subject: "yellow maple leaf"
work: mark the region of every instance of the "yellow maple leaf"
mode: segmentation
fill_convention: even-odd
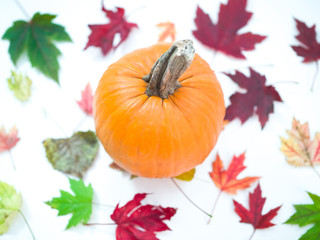
[[[156,25],[157,27],[162,28],[163,28],[163,30],[162,32],[159,36],[158,42],[162,42],[166,40],[166,39],[170,37],[171,38],[171,42],[174,42],[175,40],[175,38],[176,32],[174,23],[168,21],[166,22],[162,22]]]
[[[289,138],[287,139],[280,137],[281,141],[281,147],[280,149],[287,158],[287,162],[292,165],[299,166],[305,166],[312,165],[320,163],[320,132],[317,132],[313,140],[310,139],[310,135],[309,126],[308,122],[302,124],[293,117],[292,125],[292,129],[287,131]]]

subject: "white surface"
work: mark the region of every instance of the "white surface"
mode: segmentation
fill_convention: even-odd
[[[125,8],[129,20],[138,24],[140,28],[133,30],[126,42],[115,51],[104,58],[99,49],[91,47],[83,52],[89,33],[88,24],[106,23],[107,19],[101,11],[101,0],[56,1],[19,0],[31,17],[36,12],[58,14],[54,22],[63,25],[72,38],[73,43],[57,43],[62,55],[59,59],[61,67],[59,74],[61,87],[34,69],[26,59],[20,59],[17,68],[20,72],[28,74],[33,81],[33,92],[30,101],[26,103],[20,103],[9,90],[6,81],[14,67],[7,52],[9,41],[0,40],[0,124],[7,129],[16,124],[21,140],[12,151],[17,170],[12,169],[8,153],[0,154],[0,179],[12,185],[22,193],[23,199],[22,210],[26,216],[38,240],[73,239],[115,239],[115,226],[95,227],[78,226],[66,231],[64,230],[70,216],[58,217],[56,211],[43,203],[59,195],[59,189],[70,190],[67,177],[54,169],[46,159],[42,141],[47,138],[57,138],[70,136],[84,115],[75,102],[80,98],[80,93],[89,81],[94,90],[102,74],[109,65],[130,51],[156,43],[160,31],[155,25],[160,22],[170,20],[176,24],[177,39],[190,38],[194,40],[196,50],[215,70],[224,90],[226,104],[229,105],[229,96],[239,89],[229,78],[219,72],[239,68],[248,74],[247,66],[251,66],[257,71],[266,75],[267,83],[275,86],[283,99],[283,103],[275,103],[275,113],[270,115],[265,128],[261,130],[257,117],[251,117],[242,127],[239,120],[232,121],[222,133],[217,146],[204,163],[198,167],[195,179],[191,182],[179,182],[182,189],[203,209],[209,212],[219,191],[209,178],[208,173],[211,169],[211,164],[217,151],[227,167],[234,154],[239,155],[246,150],[246,169],[240,176],[259,176],[263,194],[267,199],[263,213],[274,207],[282,205],[278,215],[273,221],[277,226],[264,230],[258,230],[253,239],[262,240],[298,239],[309,227],[300,227],[281,224],[294,213],[293,204],[310,203],[306,191],[320,195],[319,179],[310,168],[296,168],[287,164],[283,155],[279,150],[280,142],[279,136],[286,136],[285,130],[291,127],[291,121],[294,116],[302,122],[309,121],[312,138],[316,131],[320,131],[320,75],[318,75],[313,93],[309,91],[315,70],[315,64],[303,64],[302,59],[296,55],[289,46],[298,44],[294,37],[297,33],[293,16],[306,22],[308,26],[317,24],[316,32],[320,33],[319,0],[291,1],[257,1],[249,0],[248,9],[254,13],[250,22],[241,32],[249,31],[268,36],[266,40],[257,46],[255,51],[245,53],[248,61],[239,61],[219,53],[213,60],[213,52],[199,43],[193,36],[195,12],[197,4],[216,21],[220,1],[207,0],[193,1],[173,1],[165,0],[157,1],[135,0],[106,1],[105,6],[109,9],[118,6]],[[147,197],[145,203],[179,208],[178,212],[168,224],[172,230],[156,234],[160,239],[167,240],[185,239],[247,240],[253,231],[251,225],[239,223],[239,218],[233,210],[232,198],[248,207],[248,193],[253,191],[255,184],[249,189],[239,192],[236,196],[222,194],[214,214],[211,224],[207,225],[207,217],[191,205],[168,179],[159,180],[138,178],[131,180],[119,172],[109,168],[110,159],[101,146],[99,154],[92,168],[90,168],[84,179],[86,183],[92,183],[94,190],[94,202],[115,205],[119,202],[123,205],[138,192],[154,193]],[[13,0],[1,0],[0,5],[0,35],[14,22],[13,21],[26,18]],[[25,240],[32,239],[21,217],[17,216],[6,234],[1,236],[1,240]],[[110,222],[109,216],[114,209],[98,206],[94,206],[90,222]],[[94,129],[93,120],[88,117],[79,130]],[[297,81],[299,84],[281,83],[284,81]],[[56,122],[62,127],[64,132],[58,128]]]

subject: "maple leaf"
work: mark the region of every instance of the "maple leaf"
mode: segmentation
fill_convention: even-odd
[[[235,211],[239,216],[241,218],[240,222],[244,223],[248,223],[252,225],[254,229],[253,235],[255,233],[256,229],[263,229],[271,227],[275,225],[276,224],[271,223],[271,220],[276,216],[278,211],[281,207],[281,206],[275,208],[271,210],[267,213],[263,215],[262,212],[266,200],[267,199],[262,197],[262,193],[261,191],[260,184],[258,184],[254,191],[254,192],[249,194],[249,210],[244,207],[241,204],[234,200],[233,201],[235,207]]]
[[[31,20],[27,22],[22,20],[15,21],[11,27],[6,31],[2,38],[10,41],[9,52],[11,58],[14,64],[16,64],[18,59],[24,51],[27,51],[28,56],[32,66],[38,68],[43,73],[58,83],[59,83],[58,75],[59,65],[57,58],[61,53],[52,42],[55,41],[71,41],[63,26],[52,23],[52,21],[56,16],[56,15],[35,13]]]
[[[297,19],[295,19],[297,29],[298,29],[299,33],[296,37],[296,38],[302,45],[295,46],[291,46],[294,51],[295,51],[297,55],[303,57],[303,62],[306,63],[319,60],[320,58],[320,43],[317,42],[316,38],[315,25],[311,26],[313,27],[308,27],[304,22],[300,21]]]
[[[31,94],[31,87],[32,83],[31,79],[27,76],[23,76],[22,74],[18,74],[14,71],[11,71],[11,76],[7,79],[8,85],[10,90],[13,91],[14,95],[18,100],[22,101],[26,101],[30,98]]]
[[[175,40],[175,38],[176,32],[174,23],[168,21],[166,22],[162,22],[157,24],[157,27],[162,28],[163,28],[163,30],[159,37],[158,42],[162,42],[166,40],[167,38],[171,38],[171,42],[174,42]]]
[[[85,47],[86,50],[89,46],[93,46],[101,48],[103,55],[107,55],[112,49],[115,49],[121,44],[128,38],[129,34],[134,27],[138,28],[138,24],[128,22],[125,18],[124,13],[125,15],[125,9],[118,7],[116,11],[107,10],[103,5],[102,10],[111,21],[107,24],[90,24],[89,26],[91,33],[88,38],[88,41]],[[120,40],[118,44],[114,46],[114,39],[117,33],[120,35]]]
[[[81,100],[77,102],[80,108],[88,115],[92,116],[93,112],[92,108],[93,98],[92,90],[90,84],[88,83],[83,91],[82,90],[81,96]]]
[[[11,128],[9,132],[7,134],[3,126],[0,129],[0,153],[6,151],[8,151],[16,145],[20,139],[18,136],[18,131],[16,127],[15,126]]]
[[[245,157],[245,152],[238,157],[234,156],[233,157],[232,161],[227,170],[223,170],[223,163],[218,155],[212,165],[213,171],[209,173],[210,177],[218,188],[222,191],[232,194],[236,194],[237,190],[244,189],[248,188],[254,182],[260,178],[258,177],[246,177],[242,179],[237,179],[237,176],[246,168],[243,164]]]
[[[91,185],[85,186],[84,182],[80,179],[81,180],[74,180],[69,178],[70,187],[74,194],[74,195],[66,191],[60,190],[60,197],[53,198],[51,201],[44,202],[52,208],[58,210],[58,216],[66,215],[72,213],[72,217],[70,218],[66,229],[75,226],[80,223],[86,224],[88,221],[92,212],[92,207],[93,189]]]
[[[22,201],[21,194],[18,194],[14,188],[14,187],[4,182],[0,181],[0,235],[1,235],[7,232],[10,225],[14,217],[20,210],[22,203]]]
[[[197,8],[195,22],[197,29],[193,31],[193,34],[200,42],[208,47],[239,59],[246,59],[242,52],[243,51],[247,51],[254,50],[256,44],[262,42],[266,37],[261,35],[253,34],[250,32],[239,34],[238,31],[246,25],[252,16],[251,12],[246,11],[247,0],[230,0],[225,4],[221,4],[217,23],[215,25],[211,20],[209,15],[204,12],[199,6]]]
[[[318,61],[320,58],[320,43],[317,42],[316,38],[315,25],[311,26],[313,27],[308,27],[304,22],[300,21],[297,19],[295,19],[297,29],[298,29],[299,33],[296,37],[296,38],[301,44],[302,45],[295,46],[291,46],[298,56],[304,57],[303,61],[304,63],[315,62],[316,62],[317,66],[316,72],[311,86],[311,90],[313,89],[315,82],[318,70]]]
[[[281,142],[281,147],[280,149],[286,157],[288,163],[292,165],[299,166],[303,166],[316,164],[320,164],[320,132],[317,132],[313,140],[311,140],[310,135],[309,125],[307,122],[302,124],[293,117],[292,124],[292,129],[286,131],[290,138],[286,139],[280,136]]]
[[[294,205],[294,207],[296,211],[285,223],[286,224],[296,224],[300,226],[300,227],[312,224],[314,225],[305,233],[298,239],[303,240],[319,240],[320,238],[320,197],[314,194],[308,192],[309,197],[313,200],[313,204],[308,204]]]
[[[174,216],[176,212],[176,209],[170,207],[164,208],[160,206],[149,205],[141,205],[141,201],[145,198],[147,194],[143,193],[139,193],[134,196],[133,200],[129,201],[125,206],[119,208],[119,203],[115,209],[110,218],[117,224],[116,235],[116,240],[135,240],[139,239],[154,240],[158,239],[155,234],[155,232],[170,230],[170,228],[162,221],[166,220],[170,220],[172,216]]]
[[[257,72],[250,68],[250,77],[245,76],[244,74],[238,71],[233,75],[225,73],[228,76],[243,89],[247,91],[244,93],[237,92],[230,97],[231,104],[227,107],[226,111],[225,120],[230,121],[238,117],[243,124],[251,116],[255,113],[258,115],[261,126],[263,128],[268,120],[269,114],[273,113],[274,110],[273,101],[283,102],[279,94],[274,87],[270,85],[266,86],[266,80],[265,76],[261,75]]]
[[[65,173],[74,175],[81,178],[86,171],[92,164],[97,154],[99,148],[99,144],[96,135],[91,130],[86,132],[77,132],[73,134],[70,138],[58,139],[53,139],[49,138],[42,142],[45,148],[47,157],[50,162],[54,168]]]

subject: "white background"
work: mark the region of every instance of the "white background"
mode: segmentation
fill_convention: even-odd
[[[102,74],[110,64],[132,50],[156,43],[160,32],[155,24],[169,20],[176,24],[177,39],[193,38],[196,51],[207,61],[216,72],[225,94],[225,103],[229,104],[229,98],[239,87],[220,72],[238,69],[248,75],[248,65],[266,76],[268,84],[274,84],[284,103],[275,103],[275,113],[270,115],[265,127],[262,131],[257,116],[251,117],[243,126],[238,119],[228,124],[219,139],[217,146],[202,165],[197,167],[195,179],[191,182],[177,181],[182,189],[202,208],[209,212],[219,191],[210,179],[208,173],[211,169],[211,164],[218,151],[225,165],[228,166],[233,156],[246,152],[246,169],[240,176],[262,176],[260,182],[263,194],[267,199],[263,213],[282,204],[278,215],[273,221],[277,226],[264,230],[258,230],[253,239],[259,240],[298,239],[309,227],[300,228],[296,226],[282,224],[294,213],[293,204],[311,203],[306,191],[320,195],[319,179],[310,167],[295,168],[287,164],[284,156],[280,151],[280,136],[286,136],[285,130],[290,128],[293,116],[302,122],[309,121],[312,138],[316,131],[320,131],[320,73],[317,78],[314,91],[309,91],[316,67],[315,63],[303,64],[301,60],[289,46],[298,44],[294,37],[297,33],[294,17],[306,22],[308,26],[317,24],[316,32],[320,35],[320,1],[312,0],[278,1],[280,0],[257,1],[249,0],[247,9],[254,14],[248,25],[240,32],[251,31],[255,33],[268,36],[266,40],[256,46],[256,50],[245,53],[246,61],[235,60],[220,53],[213,59],[213,51],[205,47],[193,37],[192,32],[195,28],[194,20],[197,4],[216,21],[220,1],[209,0],[191,1],[172,1],[166,0],[156,1],[136,0],[105,1],[106,9],[113,9],[117,6],[125,8],[128,20],[139,25],[139,29],[134,29],[127,40],[117,49],[104,58],[99,49],[91,47],[83,52],[90,32],[87,24],[100,24],[108,22],[101,10],[101,0],[53,1],[19,0],[31,17],[35,12],[57,14],[54,23],[63,25],[74,42],[56,44],[62,53],[59,62],[61,66],[59,74],[61,87],[32,67],[24,55],[16,67],[12,64],[8,52],[9,42],[0,39],[0,124],[9,130],[14,124],[18,128],[21,141],[11,150],[18,170],[13,171],[8,153],[1,153],[0,158],[0,180],[11,184],[22,194],[23,200],[22,210],[26,216],[38,240],[72,239],[115,239],[115,226],[89,227],[80,225],[69,230],[64,230],[70,216],[57,217],[57,211],[43,203],[59,195],[59,189],[69,190],[69,183],[66,176],[52,168],[46,157],[42,142],[46,138],[61,138],[70,136],[84,116],[75,101],[80,99],[81,92],[89,81],[94,90]],[[188,202],[169,179],[149,179],[139,178],[131,180],[120,172],[109,168],[110,159],[101,146],[97,159],[84,177],[86,184],[91,183],[94,189],[94,201],[115,206],[119,201],[122,206],[137,193],[144,192],[151,193],[144,202],[152,204],[179,208],[177,213],[168,224],[172,230],[156,234],[160,239],[167,240],[185,239],[247,240],[252,232],[252,227],[247,224],[239,223],[239,218],[234,211],[232,198],[248,207],[248,193],[254,190],[256,183],[251,188],[239,192],[236,196],[224,194],[220,198],[211,223],[207,224],[208,218]],[[13,69],[26,74],[33,80],[31,99],[25,103],[18,102],[8,88],[6,80]],[[0,0],[0,36],[12,25],[13,21],[26,18],[14,0]],[[6,234],[0,236],[1,240],[26,240],[32,239],[21,216],[17,216]],[[90,222],[111,222],[109,217],[113,208],[94,205]],[[93,118],[87,117],[77,130],[94,130]]]

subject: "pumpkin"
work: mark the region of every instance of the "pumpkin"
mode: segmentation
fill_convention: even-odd
[[[177,176],[192,169],[199,164],[203,162],[212,150],[223,127],[223,122],[225,111],[223,92],[214,72],[210,68],[207,62],[194,52],[191,40],[181,40],[172,45],[160,43],[147,48],[136,50],[126,55],[107,68],[99,82],[94,98],[93,108],[96,131],[97,136],[107,152],[117,165],[134,175],[152,178],[161,178]]]

